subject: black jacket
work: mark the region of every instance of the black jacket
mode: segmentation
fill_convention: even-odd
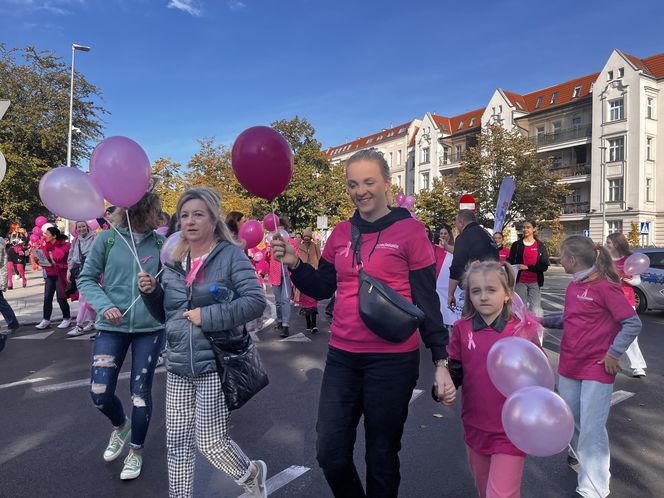
[[[480,261],[491,260],[499,261],[498,248],[494,241],[487,231],[475,222],[470,222],[464,229],[455,241],[453,259],[450,268],[450,278],[459,281],[461,281],[467,265],[472,262],[478,260]]]
[[[436,289],[435,263],[428,267],[409,271],[409,279],[413,301],[425,314],[425,322],[419,326],[419,330],[426,347],[431,350],[433,360],[443,359],[447,357],[446,347],[449,339],[448,331],[443,324],[438,295]],[[317,270],[305,263],[300,263],[298,267],[291,271],[292,281],[301,292],[318,300],[330,298],[336,290],[337,284],[337,276],[334,264],[321,257]],[[363,221],[357,210],[349,222],[358,227],[361,233],[372,233],[379,232],[393,224],[405,219],[410,219],[411,215],[405,208],[392,208],[390,213],[374,222]]]
[[[536,238],[538,249],[538,257],[535,265],[528,266],[529,271],[537,273],[537,279],[539,287],[543,286],[544,278],[544,274],[548,269],[550,263],[549,262],[548,252],[544,243]],[[507,262],[514,265],[523,264],[523,258],[525,247],[523,240],[518,240],[512,244]],[[518,282],[522,272],[518,273],[516,282]]]

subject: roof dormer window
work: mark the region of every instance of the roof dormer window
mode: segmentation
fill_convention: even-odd
[[[518,101],[514,102],[519,110],[523,110],[523,108],[522,104]]]
[[[471,127],[471,129],[474,125],[476,121],[476,118],[474,117],[470,119],[469,127]]]
[[[537,99],[535,106],[536,109],[539,109],[541,106],[543,99],[542,95],[541,97],[540,95]]]
[[[458,127],[458,130],[461,130],[463,128],[464,124],[464,120],[461,120]]]
[[[580,95],[581,90],[582,86],[581,85],[574,87],[572,98],[578,98]]]
[[[620,78],[624,77],[624,67],[620,67],[618,71],[618,77]]]
[[[611,81],[613,80],[613,76],[614,74],[612,70],[607,72],[607,81]]]
[[[558,91],[554,91],[551,97],[550,104],[552,105],[556,103],[557,101],[558,95]]]

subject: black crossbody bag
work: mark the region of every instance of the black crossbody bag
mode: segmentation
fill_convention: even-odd
[[[359,285],[358,290],[359,314],[366,326],[376,335],[388,341],[395,343],[401,343],[407,340],[414,333],[425,318],[424,312],[414,304],[382,281],[370,275],[364,270],[360,254],[362,239],[360,231],[355,225],[351,225],[351,244],[354,252],[355,262],[358,266]]]

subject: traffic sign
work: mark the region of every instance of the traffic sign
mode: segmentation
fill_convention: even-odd
[[[470,194],[464,194],[460,197],[459,204],[459,210],[465,210],[463,209],[474,211],[476,210],[476,202],[474,197]]]
[[[649,235],[650,231],[650,222],[640,222],[640,234],[643,235]]]
[[[586,237],[590,237],[590,230],[588,229],[584,229],[583,232],[583,236]]]
[[[325,230],[328,229],[328,217],[326,216],[317,216],[317,229],[321,230]]]

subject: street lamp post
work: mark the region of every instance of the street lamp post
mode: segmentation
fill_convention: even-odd
[[[606,158],[605,156],[607,147],[603,145],[599,147],[600,151],[601,180],[601,190],[602,212],[602,234],[601,243],[603,244],[606,238],[605,236],[606,224]]]
[[[70,87],[70,98],[69,119],[68,134],[67,157],[66,166],[69,167],[71,166],[71,154],[72,132],[73,106],[74,80],[74,74],[75,54],[76,50],[87,52],[91,49],[89,46],[80,45],[76,44],[72,44],[71,82]]]

